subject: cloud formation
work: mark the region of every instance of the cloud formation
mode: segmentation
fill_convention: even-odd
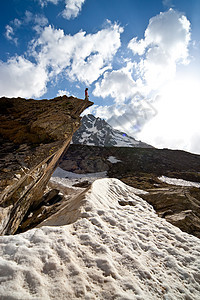
[[[178,64],[188,64],[188,47],[190,39],[190,23],[185,16],[171,9],[168,11],[160,14],[150,19],[149,24],[146,30],[144,39],[138,40],[136,36],[128,43],[128,48],[131,49],[134,55],[132,62],[129,60],[126,66],[120,69],[104,73],[103,78],[97,83],[93,92],[94,96],[100,96],[104,98],[110,95],[115,101],[115,103],[124,103],[129,98],[133,98],[136,93],[139,92],[144,96],[148,97],[152,91],[159,89],[162,84],[174,78]],[[139,61],[136,61],[135,55],[139,55]]]
[[[65,35],[64,31],[60,29],[55,29],[51,26],[43,28],[40,26],[40,36],[31,42],[28,53],[34,58],[35,63],[32,62],[31,57],[29,59],[21,56],[17,56],[10,59],[6,62],[1,62],[0,75],[1,82],[0,89],[1,96],[9,96],[38,97],[44,94],[46,90],[46,85],[50,80],[54,80],[59,75],[63,74],[70,80],[78,81],[90,84],[97,80],[102,75],[104,71],[111,67],[112,59],[121,44],[120,38],[123,28],[116,24],[108,23],[107,27],[93,34],[86,34],[86,32],[81,31],[74,35]]]
[[[6,28],[5,35],[7,39],[8,40],[14,42],[17,46],[17,42],[19,40],[15,37],[14,36],[14,30],[12,26],[8,25],[6,25],[6,26],[5,30]]]
[[[47,5],[48,3],[52,3],[52,4],[56,5],[60,2],[65,2],[65,7],[61,14],[62,16],[68,20],[76,18],[79,14],[82,9],[82,5],[84,4],[85,0],[38,0],[41,6],[43,7]]]
[[[66,90],[58,90],[57,95],[58,96],[64,96],[65,95],[70,96],[70,93]]]
[[[104,98],[110,96],[115,99],[116,104],[117,103],[124,103],[124,100],[133,96],[137,91],[137,85],[135,81],[133,80],[132,75],[132,70],[133,66],[130,62],[127,66],[118,70],[109,71],[105,72],[103,78],[97,82],[95,88],[93,92],[94,96],[100,97]]]
[[[190,23],[185,16],[170,8],[168,11],[160,14],[150,19],[149,24],[146,30],[144,39],[139,40],[135,37],[130,41],[128,47],[132,50],[134,55],[137,54],[143,57],[136,66],[137,72],[143,79],[150,90],[159,88],[167,80],[169,80],[175,76],[177,64],[188,64],[188,47],[190,39]]]
[[[161,91],[162,99],[155,104],[158,112],[155,118],[151,119],[144,127],[138,136],[142,140],[147,142],[151,141],[156,147],[164,147],[182,149],[192,152],[200,153],[199,141],[200,133],[199,135],[200,129],[199,115],[200,107],[200,97],[199,82],[200,78],[195,78],[193,74],[189,73],[183,75],[179,75],[175,77],[171,83],[166,84]]]
[[[49,3],[53,3],[51,4],[57,5],[60,0],[38,0],[38,1],[43,8],[45,6]]]
[[[42,30],[48,23],[48,19],[43,15],[39,14],[33,14],[33,13],[29,11],[25,11],[25,12],[24,16],[20,19],[15,18],[15,19],[10,22],[5,28],[5,35],[7,39],[13,42],[17,45],[18,45],[18,39],[16,36],[17,31],[26,27],[29,25],[32,25],[32,29],[38,33],[39,35]]]
[[[31,96],[39,97],[46,92],[46,84],[48,76],[44,68],[39,64],[35,64],[21,56],[17,56],[19,57],[14,57],[10,59],[5,63],[0,61],[0,90],[1,96],[14,97],[33,97]]]
[[[51,25],[45,28],[39,38],[34,42],[34,55],[38,63],[49,69],[49,73],[51,77],[59,74],[64,71],[65,71],[70,80],[78,80],[85,83],[90,84],[99,78],[102,73],[111,66],[110,64],[113,57],[121,44],[120,39],[120,35],[123,30],[118,24],[111,24],[106,28],[101,30],[94,34],[87,34],[83,30],[74,35],[65,35],[63,30],[59,29],[54,29]],[[37,50],[39,46],[40,51]]]
[[[67,19],[69,20],[70,19],[76,18],[80,12],[82,8],[83,3],[84,5],[85,0],[65,0],[65,8],[63,12],[62,11],[62,16]]]
[[[149,23],[144,35],[144,39],[138,40],[136,36],[129,42],[128,47],[133,53],[132,61],[129,60],[126,66],[118,70],[106,71],[103,75],[102,79],[97,82],[93,92],[94,96],[98,96],[103,98],[110,97],[114,98],[114,104],[105,108],[101,107],[94,107],[94,112],[98,117],[103,117],[112,125],[116,128],[121,129],[131,134],[142,131],[144,127],[153,116],[158,120],[157,114],[159,114],[157,106],[157,102],[168,101],[158,95],[162,96],[162,87],[170,82],[175,78],[177,67],[180,65],[186,65],[189,61],[189,57],[188,48],[190,40],[190,23],[184,15],[172,9],[168,10],[150,19]],[[175,108],[172,102],[166,104],[171,110]],[[159,128],[158,121],[153,129]],[[147,135],[151,136],[149,130]],[[141,136],[145,139],[145,134]]]

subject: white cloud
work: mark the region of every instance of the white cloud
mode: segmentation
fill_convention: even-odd
[[[65,0],[66,4],[64,11],[62,13],[63,17],[69,20],[69,19],[77,17],[82,8],[83,3],[84,5],[85,0]]]
[[[101,30],[94,34],[88,34],[82,31],[74,35],[65,35],[63,30],[59,29],[55,29],[50,26],[41,29],[39,38],[33,40],[30,45],[28,54],[34,56],[35,64],[21,56],[17,56],[12,58],[6,62],[1,62],[0,79],[1,79],[0,88],[0,95],[5,96],[39,97],[46,92],[46,83],[51,80],[55,79],[56,76],[61,74],[66,76],[70,80],[77,80],[89,84],[95,81],[105,70],[109,68],[113,57],[120,46],[120,35],[123,29],[117,24],[113,25],[109,23],[107,28]],[[46,20],[42,21],[44,25]]]
[[[34,29],[38,34],[42,32],[43,28],[48,24],[48,20],[45,16],[41,15],[35,15],[34,18],[34,22],[35,24],[33,28],[34,28]]]
[[[177,74],[180,65],[185,66],[189,63],[189,55],[188,50],[190,39],[190,23],[185,16],[174,10],[170,9],[169,11],[160,14],[150,19],[149,24],[146,30],[144,39],[139,41],[135,38],[130,41],[129,46],[133,53],[141,55],[141,60],[136,64],[137,74],[143,81],[149,91],[154,91],[160,95],[160,100],[153,104],[158,112],[156,116],[149,122],[147,122],[142,130],[138,135],[139,138],[157,147],[167,147],[171,148],[184,149],[192,152],[199,151],[195,141],[199,138],[200,125],[198,121],[197,111],[199,111],[199,94],[193,83],[190,79],[190,75],[186,80],[181,79],[181,73]]]
[[[93,94],[96,96],[100,96],[104,98],[110,96],[115,99],[115,103],[123,103],[129,98],[133,98],[135,94],[139,92],[146,97],[151,97],[152,90],[153,91],[160,88],[165,82],[175,77],[177,64],[186,64],[188,61],[188,46],[190,39],[190,24],[186,17],[177,12],[172,9],[168,11],[160,14],[150,19],[149,24],[145,32],[145,38],[138,41],[135,37],[130,41],[128,46],[133,52],[133,54],[137,54],[141,56],[140,62],[133,61],[133,63],[128,62],[126,67],[105,73],[101,81],[97,82]],[[134,81],[133,75],[137,78]]]
[[[44,27],[48,24],[48,20],[44,15],[38,14],[33,14],[33,13],[29,11],[25,11],[25,13],[23,17],[20,20],[16,18],[9,23],[5,28],[6,29],[5,34],[6,38],[11,41],[18,45],[18,38],[14,36],[17,34],[17,31],[24,27],[28,25],[32,25],[32,28],[39,34],[41,33]]]
[[[14,97],[39,97],[46,92],[46,87],[47,75],[43,67],[32,63],[23,57],[19,56],[11,59],[5,63],[0,61],[0,92],[1,96]]]
[[[60,0],[38,0],[38,1],[43,8],[45,6],[49,3],[53,3],[51,4],[57,5]]]
[[[86,34],[86,32],[81,31],[73,36],[69,35],[65,35],[63,30],[59,29],[55,29],[50,26],[44,29],[39,39],[34,42],[35,53],[35,57],[40,64],[51,69],[50,75],[53,76],[57,75],[64,71],[65,71],[71,80],[78,80],[90,84],[96,80],[104,71],[110,67],[110,63],[113,57],[120,46],[120,36],[122,29],[118,24],[109,24],[109,27],[94,34]],[[37,48],[39,46],[41,50],[38,53]]]
[[[130,41],[129,46],[133,53],[139,55],[139,61],[129,62],[126,68],[105,72],[102,79],[97,82],[94,89],[93,94],[103,98],[110,97],[114,98],[115,105],[103,107],[95,107],[93,112],[96,116],[103,117],[114,127],[135,135],[138,131],[138,138],[157,147],[166,147],[182,149],[200,153],[198,144],[200,128],[199,118],[197,115],[200,109],[199,104],[200,96],[197,90],[199,85],[195,80],[189,80],[190,76],[185,80],[177,81],[180,77],[180,66],[184,67],[186,72],[189,61],[190,23],[185,16],[178,12],[171,9],[168,11],[160,14],[150,19],[149,24],[145,32],[144,39],[139,40],[135,37]]]
[[[58,90],[57,96],[61,96],[65,95],[70,96],[70,93],[68,91],[64,90]]]
[[[131,98],[124,102],[118,102],[112,105],[108,106],[91,106],[89,113],[91,113],[98,117],[105,119],[109,124],[115,128],[125,132],[134,136],[146,123],[150,119],[157,114],[156,110],[152,105],[144,96],[138,92]]]
[[[47,5],[49,4],[47,3],[51,3],[55,5],[57,5],[60,1],[65,2],[65,7],[63,11],[62,12],[62,16],[68,20],[76,18],[80,12],[82,8],[83,3],[84,5],[85,0],[50,0],[38,0],[41,6],[43,7]]]
[[[7,39],[13,42],[17,45],[17,43],[18,39],[14,37],[14,30],[12,26],[8,25],[6,25],[6,30],[5,35]]]
[[[115,99],[115,102],[120,103],[124,103],[125,99],[128,98],[133,97],[134,95],[137,91],[137,85],[135,81],[133,80],[132,75],[132,69],[133,65],[130,63],[128,63],[127,66],[118,70],[114,70],[109,72],[105,72],[103,77],[101,81],[97,82],[95,88],[93,92],[94,96],[98,96],[104,98],[110,96]]]
[[[188,47],[190,39],[190,23],[185,16],[172,9],[168,11],[160,14],[150,19],[149,24],[146,30],[144,39],[138,41],[137,38],[133,38],[130,42],[128,46],[133,52],[135,54],[143,55],[139,63],[136,65],[138,73],[150,90],[159,88],[166,80],[169,80],[175,76],[177,64],[188,64]]]
[[[200,97],[199,82],[200,78],[193,77],[193,74],[181,75],[179,74],[172,82],[165,85],[160,92],[162,96],[161,100],[155,104],[158,112],[155,118],[148,122],[138,136],[141,139],[149,143],[151,141],[152,144],[157,147],[166,147],[176,149],[183,149],[192,152],[200,153],[199,141],[200,135],[200,123],[199,119],[200,103]]]
[[[15,27],[15,28],[19,28],[20,27],[22,23],[21,20],[20,20],[16,18],[13,20],[13,23]]]

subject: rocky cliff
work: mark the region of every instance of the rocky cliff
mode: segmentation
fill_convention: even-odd
[[[48,181],[58,164],[60,159],[65,152],[69,145],[73,134],[80,126],[80,115],[85,109],[93,104],[92,102],[70,97],[63,96],[48,100],[43,100],[37,101],[32,99],[28,100],[20,98],[14,98],[10,99],[4,97],[0,99],[0,171],[0,234],[14,234],[18,229],[24,217],[31,208],[37,207],[43,195]]]

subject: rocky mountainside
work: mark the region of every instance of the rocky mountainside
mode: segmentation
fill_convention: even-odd
[[[70,146],[60,165],[62,169],[80,174],[107,171],[107,175],[112,178],[117,178],[129,185],[149,192],[141,197],[152,204],[160,217],[164,218],[181,229],[200,238],[200,188],[198,187],[169,185],[158,178],[163,175],[173,178],[183,179],[189,181],[200,183],[200,156],[182,151],[165,149],[161,150],[153,148],[141,148],[103,147],[80,145],[70,145]]]
[[[72,141],[75,144],[79,144],[95,146],[105,146],[128,147],[140,147],[147,148],[151,147],[151,146],[135,139],[127,134],[120,131],[112,128],[106,121],[100,118],[97,118],[90,114],[83,116],[81,121],[82,125],[76,132],[73,136]]]
[[[73,133],[80,127],[80,115],[85,109],[93,104],[91,101],[85,101],[72,97],[63,96],[54,99],[37,101],[32,99],[28,100],[20,98],[14,98],[10,99],[4,97],[0,99],[0,172],[0,234],[14,234],[18,229],[22,221],[32,208],[37,207],[40,203],[50,177],[57,166],[60,159],[70,144]]]

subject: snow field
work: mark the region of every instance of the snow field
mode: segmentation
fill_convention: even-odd
[[[162,177],[158,177],[159,180],[168,184],[180,186],[182,186],[195,187],[200,188],[200,184],[199,182],[195,182],[187,181],[182,179],[172,178],[164,176],[160,176]]]
[[[200,240],[182,231],[158,217],[152,207],[138,196],[145,192],[128,186],[116,179],[105,178],[94,181],[91,187],[84,195],[85,200],[80,207],[81,211],[80,218],[75,222],[69,225],[53,227],[44,227],[31,230],[25,233],[14,236],[5,236],[0,238],[0,299],[42,299],[77,299],[94,300],[98,299],[137,300],[165,299],[170,300],[179,299],[198,300],[200,293]],[[118,204],[123,201],[123,206]]]
[[[96,179],[105,178],[107,177],[107,172],[88,173],[84,174],[79,174],[63,170],[62,168],[58,167],[57,167],[50,180],[51,182],[63,185],[71,188],[75,184],[80,183],[84,181],[88,181],[90,183],[94,182]],[[77,189],[82,190],[82,188],[76,188],[78,187],[74,188],[77,190]]]
[[[113,156],[109,156],[107,160],[111,162],[113,164],[118,163],[116,162],[121,162],[121,160],[119,160],[115,157]]]

